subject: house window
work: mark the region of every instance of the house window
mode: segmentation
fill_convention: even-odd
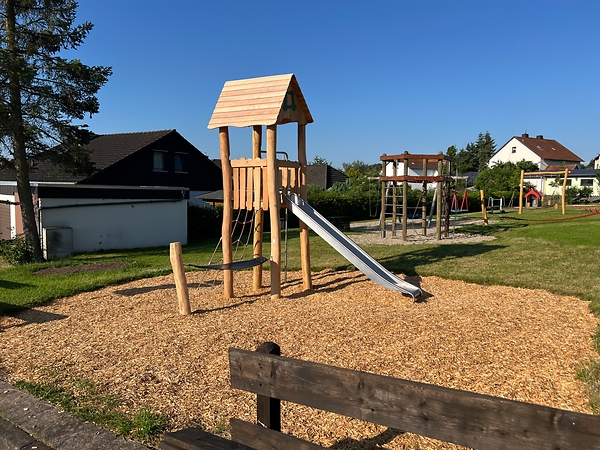
[[[188,172],[187,163],[187,154],[183,153],[176,153],[174,159],[174,168],[175,172],[181,172],[186,173]]]
[[[166,171],[166,159],[167,153],[166,151],[154,150],[153,155],[153,170],[156,171]]]
[[[516,153],[516,147],[512,147],[512,151],[511,151],[513,154]]]
[[[580,182],[580,186],[593,186],[593,179],[581,179]]]
[[[566,186],[571,186],[572,184],[572,179],[567,179],[566,182]]]

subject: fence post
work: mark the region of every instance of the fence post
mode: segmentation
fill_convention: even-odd
[[[270,429],[277,431],[281,431],[281,401],[278,399],[260,395],[257,394],[257,422]],[[280,356],[280,348],[276,343],[270,342],[265,342],[258,347],[256,351],[262,353],[271,354]]]

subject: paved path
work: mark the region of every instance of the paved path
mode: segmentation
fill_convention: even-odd
[[[15,388],[10,384],[0,381],[0,450],[87,450],[147,450],[147,447],[132,441],[127,441],[111,432],[90,423],[81,422],[56,408],[26,393]]]

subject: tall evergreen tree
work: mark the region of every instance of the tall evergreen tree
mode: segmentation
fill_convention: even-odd
[[[72,119],[82,120],[88,114],[97,113],[100,107],[95,94],[107,81],[112,72],[110,67],[85,65],[77,59],[69,60],[61,56],[61,51],[77,49],[94,26],[88,22],[78,25],[74,25],[78,3],[73,0],[2,0],[0,7],[0,113],[0,166],[15,171],[25,237],[36,261],[43,261],[30,186],[30,164],[33,158],[45,158],[59,164],[71,173],[89,173],[93,168],[89,161],[89,155],[81,146],[89,140],[89,132],[80,126],[71,124]]]
[[[482,171],[488,167],[487,165],[489,160],[495,151],[496,150],[495,141],[491,137],[491,136],[488,130],[485,134],[479,133],[478,139],[475,145],[477,149],[478,159],[478,171]]]

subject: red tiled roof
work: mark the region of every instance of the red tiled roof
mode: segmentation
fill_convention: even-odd
[[[582,162],[583,160],[561,144],[557,140],[545,139],[540,137],[532,138],[531,137],[515,136],[514,138],[518,140],[542,159],[547,160],[572,161]]]

